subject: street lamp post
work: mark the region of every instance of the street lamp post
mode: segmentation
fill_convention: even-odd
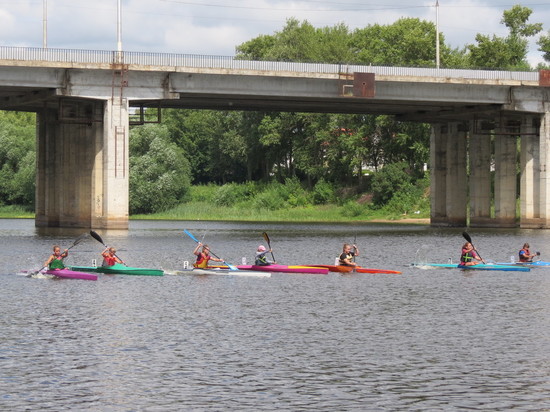
[[[439,69],[440,65],[440,54],[439,33],[439,4],[438,0],[436,0],[436,51],[436,68]]]
[[[46,49],[47,47],[47,0],[43,0],[43,48]]]

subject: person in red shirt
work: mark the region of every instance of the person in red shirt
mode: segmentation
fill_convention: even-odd
[[[525,243],[522,248],[519,252],[519,258],[520,262],[532,262],[533,258],[537,256],[536,254],[531,253],[529,247],[530,247],[529,243]]]
[[[102,266],[112,266],[116,264],[116,263],[123,264],[125,263],[116,255],[116,249],[113,247],[108,247],[102,252],[103,260]]]
[[[204,245],[200,242],[199,242],[193,252],[197,257],[195,264],[194,262],[194,267],[201,268],[206,268],[210,259],[217,262],[223,262],[223,259],[216,258],[210,255],[210,249],[208,245],[204,244]],[[199,251],[199,249],[202,245],[202,251]]]

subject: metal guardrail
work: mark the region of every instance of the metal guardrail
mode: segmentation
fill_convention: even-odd
[[[34,48],[0,46],[0,60],[33,61],[68,63],[112,64],[121,63],[133,65],[201,68],[208,69],[231,69],[310,73],[337,74],[358,72],[392,76],[409,76],[499,80],[538,81],[539,77],[539,72],[495,71],[487,70],[450,69],[374,66],[339,64],[305,63],[241,60],[228,56],[215,56],[165,53],[127,52],[70,49]]]

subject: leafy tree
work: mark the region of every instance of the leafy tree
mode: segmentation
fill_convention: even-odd
[[[384,25],[374,24],[354,31],[352,35],[351,44],[355,62],[364,64],[398,66],[435,67],[436,47],[435,43],[436,31],[435,25],[431,22],[421,20],[417,18],[402,18],[390,25]],[[444,44],[444,36],[440,33],[441,54],[443,62],[451,54],[451,50]]]
[[[184,200],[189,190],[190,182],[190,166],[183,150],[170,141],[168,128],[160,125],[146,125],[131,129],[130,140],[130,213],[148,213],[162,211],[174,206]]]
[[[35,197],[36,153],[35,145],[36,133],[36,119],[33,113],[0,111],[0,204],[17,204],[34,206]]]
[[[478,34],[476,38],[477,45],[469,45],[468,49],[470,53],[469,58],[472,67],[513,70],[526,70],[531,69],[526,58],[528,50],[528,37],[532,37],[542,30],[542,23],[527,24],[529,18],[532,13],[531,9],[519,5],[515,5],[509,10],[503,11],[503,17],[501,21],[509,30],[509,35],[504,38],[493,35],[491,39],[489,36]]]
[[[537,49],[542,52],[543,52],[543,58],[545,61],[550,63],[550,32],[549,30],[548,34],[540,36],[539,41],[538,39],[537,43],[540,47]]]

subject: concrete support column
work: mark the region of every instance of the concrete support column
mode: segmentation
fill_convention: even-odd
[[[550,103],[545,103],[545,113],[541,118],[541,122],[539,130],[539,153],[540,165],[539,190],[540,224],[538,227],[543,228],[550,228]]]
[[[495,219],[494,223],[496,227],[516,227],[516,222],[517,170],[517,135],[511,134],[501,125],[495,132]]]
[[[461,123],[449,123],[447,126],[447,174],[446,178],[447,206],[447,221],[449,226],[467,226],[467,204],[468,194],[467,175],[466,160],[467,138],[467,127]]]
[[[520,170],[521,171],[520,188],[520,227],[539,227],[542,222],[540,220],[541,215],[540,212],[540,158],[538,128],[538,117],[532,116],[523,116],[521,124],[521,131]]]
[[[128,228],[128,222],[128,121],[127,107],[122,107],[118,110],[113,110],[111,102],[71,99],[60,103],[59,107],[45,108],[37,114],[37,169],[36,192],[36,226],[59,227],[108,228]]]
[[[432,226],[447,225],[446,196],[447,152],[446,135],[442,134],[442,129],[446,130],[447,126],[437,124],[432,126],[430,142],[430,175],[431,211],[430,222]]]
[[[98,151],[95,159],[93,184],[94,188],[94,206],[91,221],[91,226],[97,228],[128,229],[129,195],[129,125],[128,106],[126,100],[114,97],[105,103],[103,137],[101,143],[102,150]]]
[[[491,201],[492,197],[491,188],[491,173],[490,169],[491,161],[491,136],[488,134],[480,134],[475,132],[474,122],[471,122],[470,131],[469,149],[470,171],[469,187],[470,189],[470,226],[475,227],[488,227],[492,226],[491,211]]]

